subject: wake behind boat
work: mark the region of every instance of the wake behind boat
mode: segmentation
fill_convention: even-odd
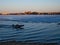
[[[13,24],[11,25],[0,25],[0,28],[12,28],[19,29],[23,29],[23,27],[24,25],[15,24],[17,25]]]

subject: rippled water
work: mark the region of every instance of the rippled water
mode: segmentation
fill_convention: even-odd
[[[33,15],[29,15],[31,16],[24,15],[26,16],[0,16],[0,42],[9,41],[15,41],[13,40],[17,41],[28,42],[32,43],[35,42],[50,43],[60,43],[60,25],[57,24],[60,22],[60,16],[59,15],[55,16],[57,15],[53,16],[44,15],[46,16],[42,15],[42,16],[37,15],[39,16]],[[24,24],[24,28],[23,26],[24,29],[16,29],[12,28],[11,24],[12,25],[13,24]]]

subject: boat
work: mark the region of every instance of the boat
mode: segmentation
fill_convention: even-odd
[[[13,23],[12,27],[18,29],[23,29],[23,26],[25,25],[20,25],[18,24],[14,25]]]

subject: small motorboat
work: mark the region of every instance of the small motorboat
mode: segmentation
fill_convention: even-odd
[[[24,29],[23,26],[25,25],[20,25],[18,24],[14,25],[13,23],[12,27],[18,29]]]

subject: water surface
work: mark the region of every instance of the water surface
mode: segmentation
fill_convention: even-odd
[[[31,43],[35,42],[48,43],[60,43],[60,25],[57,24],[60,22],[60,15],[53,15],[55,16],[51,15],[24,15],[16,16],[10,15],[12,16],[0,16],[0,42],[9,41],[15,41],[13,40],[18,41],[26,42],[29,43],[27,42]],[[13,24],[24,24],[24,28],[23,26],[24,29],[16,29],[12,28],[11,24],[12,25]]]

